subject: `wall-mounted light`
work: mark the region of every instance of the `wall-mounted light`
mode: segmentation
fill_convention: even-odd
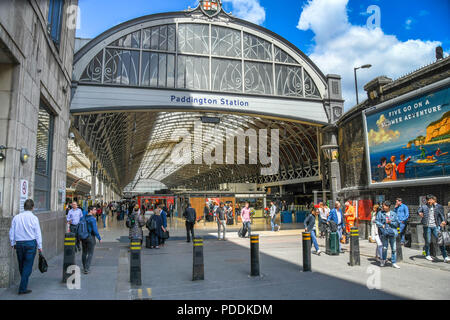
[[[26,148],[22,148],[20,154],[20,159],[22,163],[26,163],[27,162],[30,155],[27,149]]]
[[[6,157],[4,153],[3,154],[3,150],[6,150],[6,147],[2,145],[0,147],[0,161],[3,161]]]

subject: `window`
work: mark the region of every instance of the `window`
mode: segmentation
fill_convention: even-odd
[[[49,0],[49,6],[48,21],[47,30],[55,44],[59,47],[62,24],[63,9],[64,5],[64,0]]]
[[[53,129],[54,117],[48,112],[46,107],[41,100],[38,117],[37,138],[36,150],[35,173],[34,200],[36,210],[50,210],[51,175],[52,141],[53,143]]]

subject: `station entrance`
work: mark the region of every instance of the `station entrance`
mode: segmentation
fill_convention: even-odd
[[[224,200],[234,207],[239,201],[238,194],[262,194],[265,202],[251,198],[257,218],[264,218],[264,211],[268,206],[267,199],[289,199],[289,205],[298,206],[305,205],[314,190],[329,190],[329,158],[321,146],[326,144],[322,129],[331,124],[341,115],[343,103],[340,90],[340,77],[335,75],[325,76],[306,55],[285,39],[264,28],[232,16],[222,10],[212,18],[198,8],[183,12],[165,13],[146,16],[120,24],[84,44],[75,54],[70,130],[73,134],[75,143],[90,159],[92,179],[117,190],[123,197],[154,192],[141,187],[150,181],[157,181],[160,190],[169,194],[190,194],[189,199],[196,192],[228,193],[234,196]],[[174,199],[176,210],[179,214],[184,207]],[[202,208],[209,197],[203,197]]]

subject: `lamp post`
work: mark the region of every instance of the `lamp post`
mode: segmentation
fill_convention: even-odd
[[[355,67],[354,70],[355,85],[356,93],[356,105],[360,104],[359,103],[358,94],[358,90],[357,79],[356,70],[362,68],[369,68],[373,65],[367,64],[364,65],[359,67]]]

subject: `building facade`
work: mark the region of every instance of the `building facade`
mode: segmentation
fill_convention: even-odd
[[[417,211],[420,201],[428,194],[434,194],[448,213],[450,198],[450,162],[445,151],[441,151],[442,156],[435,153],[437,149],[449,149],[449,96],[450,58],[446,57],[417,70],[394,81],[384,76],[378,77],[366,84],[364,88],[367,92],[368,99],[354,107],[339,120],[335,129],[338,137],[341,186],[339,194],[341,199],[359,200],[361,215],[366,215],[366,220],[360,220],[360,229],[364,235],[368,229],[368,211],[371,205],[382,200],[389,200],[394,206],[396,197],[400,197],[409,208],[410,213],[409,228],[411,232],[412,247],[421,248],[423,244],[422,227]],[[389,175],[381,162],[385,157],[387,164],[400,164],[402,154],[407,161],[404,176],[399,175],[402,170],[396,170],[395,176]],[[375,120],[382,121],[371,127],[370,121],[375,122]],[[380,152],[375,152],[379,146],[385,149]],[[428,117],[433,117],[433,122],[428,121]],[[382,143],[376,139],[383,139]],[[400,144],[405,139],[406,143]]]
[[[11,248],[8,234],[12,218],[23,210],[23,198],[32,198],[35,203],[35,214],[39,218],[43,237],[43,251],[48,259],[62,251],[65,226],[65,214],[63,206],[65,200],[67,144],[70,116],[69,112],[73,55],[76,24],[77,0],[46,0],[12,1],[0,1],[0,147],[0,254],[0,287],[8,287],[19,277],[15,252]]]

